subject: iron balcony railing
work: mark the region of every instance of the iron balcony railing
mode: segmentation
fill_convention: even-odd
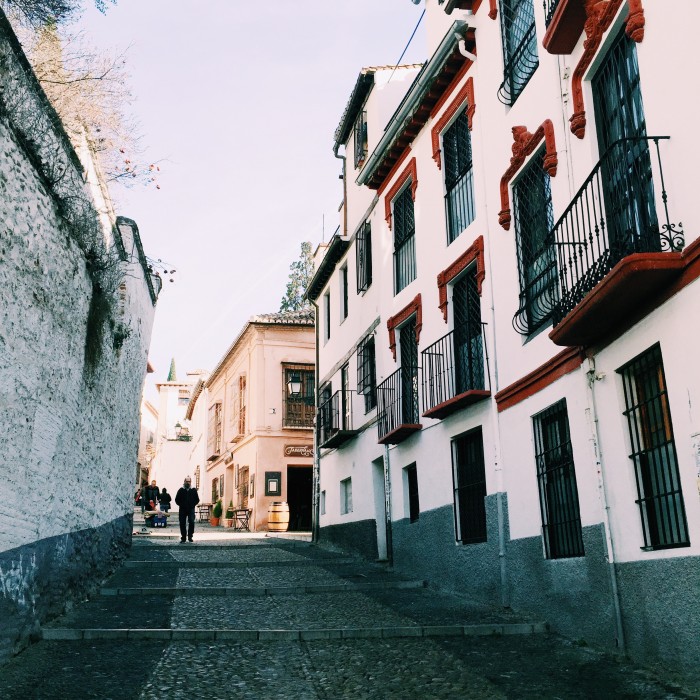
[[[473,170],[471,166],[454,184],[445,195],[445,203],[448,233],[448,244],[454,241],[467,227],[475,219],[475,205],[473,191]]]
[[[355,434],[356,430],[354,426],[354,415],[359,409],[357,405],[358,401],[358,393],[353,390],[339,390],[319,406],[317,420],[319,446],[331,446],[336,445]],[[359,400],[362,404],[362,396]]]
[[[498,90],[498,98],[504,105],[512,105],[523,90],[539,65],[539,60],[537,50],[537,39],[534,21],[526,32],[518,45],[506,62],[504,68],[504,79]]]
[[[380,441],[386,436],[401,426],[410,425],[417,425],[419,421],[419,408],[418,385],[419,368],[415,366],[400,367],[377,387],[378,413],[378,435]]]
[[[422,352],[422,388],[423,408],[426,413],[435,407],[470,391],[489,389],[488,357],[485,351],[484,332],[486,324],[473,322],[465,324],[448,333]]]
[[[553,16],[562,0],[543,0],[543,4],[545,16],[545,26],[548,27],[551,23]]]
[[[550,233],[550,241],[556,252],[556,272],[558,283],[558,299],[553,306],[552,316],[555,325],[574,309],[612,269],[622,259],[634,253],[681,251],[684,245],[684,231],[670,221],[659,143],[668,140],[667,136],[643,136],[621,139],[613,143],[597,164]],[[660,227],[656,203],[658,199],[662,202],[664,221]]]

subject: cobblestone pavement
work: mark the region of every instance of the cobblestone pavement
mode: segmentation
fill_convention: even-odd
[[[386,699],[499,698],[572,700],[607,698],[669,700],[700,698],[700,691],[617,658],[543,632],[538,620],[443,594],[374,565],[299,542],[238,537],[207,544],[182,545],[173,540],[142,537],[135,541],[130,560],[105,583],[102,593],[45,625],[44,638],[0,668],[0,699],[99,698],[103,700],[150,700],[154,698],[230,700],[245,699]]]

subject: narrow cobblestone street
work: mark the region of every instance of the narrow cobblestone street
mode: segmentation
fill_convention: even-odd
[[[193,544],[180,544],[174,528],[136,537],[130,558],[107,580],[95,596],[43,627],[42,639],[0,669],[0,698],[94,698],[146,700],[153,697],[230,699],[239,698],[623,698],[675,699],[700,697],[689,688],[684,689],[624,661],[572,643],[546,632],[545,623],[446,595],[367,562],[320,548],[300,539],[237,534],[200,525]]]

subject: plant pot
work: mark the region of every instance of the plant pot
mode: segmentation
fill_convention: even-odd
[[[231,528],[233,527],[234,519],[233,517],[229,518],[227,516],[226,521],[226,526],[227,528]]]
[[[215,527],[218,526],[219,526],[220,520],[220,518],[218,517],[211,516],[210,519],[210,525]]]

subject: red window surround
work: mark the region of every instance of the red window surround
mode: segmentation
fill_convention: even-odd
[[[500,225],[507,231],[510,227],[511,217],[509,199],[509,183],[515,174],[523,164],[528,156],[534,152],[544,138],[546,151],[544,162],[544,168],[551,177],[556,176],[558,163],[552,120],[546,119],[534,133],[529,133],[525,126],[516,126],[512,128],[514,142],[512,146],[512,155],[509,167],[502,177],[500,182],[501,210],[498,216]]]
[[[437,281],[440,302],[439,307],[442,311],[445,322],[448,320],[448,311],[447,288],[448,283],[469,266],[472,262],[476,261],[476,274],[477,290],[480,296],[482,289],[482,284],[485,278],[484,249],[484,241],[483,236],[479,236],[469,248],[447,268],[438,274]]]
[[[474,15],[481,5],[482,0],[448,0],[445,8],[446,14],[451,14],[455,9],[466,10],[471,10]],[[492,19],[496,19],[497,15],[497,0],[489,0],[490,9],[488,15]]]
[[[399,175],[394,184],[387,193],[385,197],[385,217],[390,231],[392,226],[392,220],[391,205],[392,201],[402,188],[409,178],[411,179],[411,196],[415,202],[415,195],[418,184],[417,171],[417,165],[416,158],[412,157],[403,172]]]
[[[590,66],[602,40],[603,35],[608,29],[622,4],[623,0],[586,0],[586,9],[587,19],[584,26],[586,37],[583,54],[573,73],[572,80],[573,114],[570,120],[570,129],[577,138],[581,139],[585,136],[586,119],[582,85],[584,75]],[[627,36],[638,44],[644,39],[645,18],[641,0],[629,0],[629,13],[625,23],[625,29]]]
[[[431,129],[431,134],[433,153],[433,158],[436,162],[438,168],[441,169],[441,159],[440,134],[466,101],[467,107],[466,111],[468,122],[468,127],[471,132],[472,128],[472,122],[475,109],[473,78],[469,77],[465,84],[440,118]]]
[[[396,361],[396,328],[407,320],[414,314],[416,315],[416,325],[415,329],[416,339],[416,343],[419,343],[420,334],[422,327],[422,307],[421,294],[418,294],[410,303],[399,312],[387,320],[387,326],[389,334],[390,348],[394,361]]]

